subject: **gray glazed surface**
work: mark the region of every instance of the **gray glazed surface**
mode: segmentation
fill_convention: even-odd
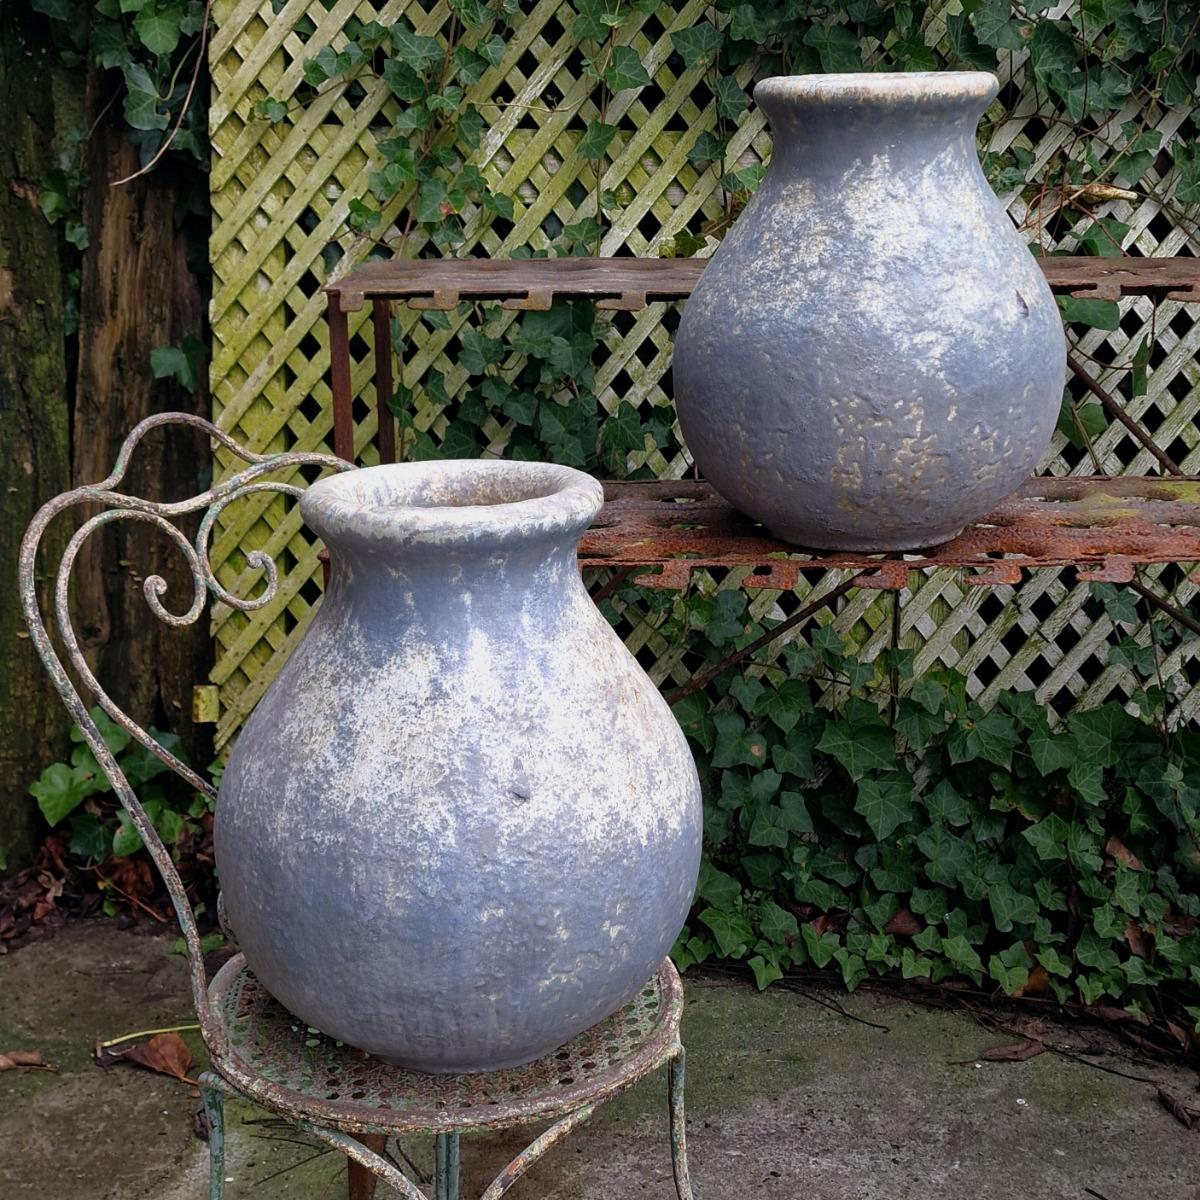
[[[550,464],[469,461],[397,465],[351,472],[316,483],[301,500],[302,515],[332,550],[333,579],[314,622],[242,730],[224,775],[216,816],[216,858],[229,921],[252,969],[276,998],[309,1026],[419,1071],[475,1071],[523,1062],[550,1051],[630,1000],[666,955],[688,912],[698,872],[702,821],[698,779],[685,739],[664,700],[586,594],[576,562],[577,540],[603,502],[600,484],[580,472]]]
[[[786,541],[814,547],[866,551],[902,550],[946,541],[1009,494],[1035,469],[1053,434],[1065,377],[1065,339],[1055,301],[1036,263],[989,187],[978,163],[974,138],[978,119],[996,92],[996,79],[986,72],[786,76],[760,82],[754,96],[769,117],[775,146],[765,179],[724,240],[685,306],[674,352],[673,377],[681,430],[701,472],[729,501]]]

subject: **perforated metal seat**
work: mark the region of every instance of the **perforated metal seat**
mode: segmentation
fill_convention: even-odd
[[[631,1003],[549,1055],[519,1067],[470,1075],[424,1074],[391,1065],[309,1029],[270,996],[238,955],[227,962],[208,989],[213,1008],[228,1037],[228,1050],[212,1067],[242,1094],[267,1107],[347,1132],[376,1131],[438,1133],[462,1129],[498,1129],[541,1119],[552,1119],[614,1096],[677,1054],[683,999],[678,973],[669,959]]]

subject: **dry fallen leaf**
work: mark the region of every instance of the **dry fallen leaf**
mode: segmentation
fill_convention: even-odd
[[[1106,853],[1130,870],[1137,871],[1145,870],[1139,858],[1130,851],[1114,834],[1108,838],[1105,847]]]
[[[1130,917],[1126,923],[1124,935],[1132,953],[1139,958],[1145,959],[1149,957],[1150,948],[1147,936],[1140,926]]]
[[[0,1071],[23,1068],[31,1068],[47,1070],[53,1070],[52,1066],[46,1063],[40,1051],[32,1050],[11,1050],[4,1052],[0,1052]]]
[[[923,926],[907,908],[900,908],[885,926],[884,932],[893,935],[913,936],[921,932]]]
[[[176,1032],[157,1034],[148,1040],[114,1052],[113,1056],[122,1060],[131,1061],[152,1071],[173,1077],[191,1083],[187,1073],[194,1064],[194,1060],[186,1043]]]
[[[1032,1040],[1020,1041],[990,1048],[984,1051],[980,1058],[985,1061],[996,1062],[1021,1062],[1026,1061],[1044,1052],[1046,1048],[1044,1042]]]
[[[1159,1102],[1187,1129],[1193,1129],[1200,1121],[1200,1108],[1193,1108],[1187,1105],[1179,1098],[1160,1086],[1157,1091]]]

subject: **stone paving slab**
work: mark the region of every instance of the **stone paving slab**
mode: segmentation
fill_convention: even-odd
[[[1009,1200],[1034,1196],[1070,1200],[1200,1200],[1200,1130],[1187,1131],[1160,1107],[1152,1087],[1047,1053],[1024,1063],[974,1065],[977,1056],[1000,1039],[963,1015],[929,1010],[874,993],[837,998],[847,1010],[888,1029],[869,1028],[799,995],[703,980],[689,982],[684,1031],[688,1048],[689,1135],[696,1200],[791,1200]],[[0,1049],[37,1048],[58,1067],[57,1073],[0,1073],[0,1196],[5,1200],[202,1200],[206,1195],[206,1148],[192,1130],[197,1098],[181,1083],[126,1067],[102,1070],[91,1061],[94,1042],[129,1032],[191,1021],[184,962],[167,952],[171,939],[122,933],[106,923],[88,923],[0,958]],[[535,1167],[510,1193],[515,1200],[669,1200],[673,1196],[665,1121],[665,1081],[652,1076],[624,1095]],[[346,1194],[343,1162],[247,1103],[230,1110],[229,1200],[337,1200]],[[463,1199],[472,1200],[524,1143],[520,1131],[463,1140]],[[1197,1096],[1196,1072],[1131,1064],[1116,1043],[1101,1064],[1161,1081],[1180,1095]],[[420,1173],[432,1170],[432,1146],[406,1141],[403,1147]],[[380,1186],[379,1200],[395,1194]]]

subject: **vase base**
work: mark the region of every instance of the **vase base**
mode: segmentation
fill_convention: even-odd
[[[960,536],[966,527],[958,526],[942,531],[914,533],[910,535],[891,538],[867,537],[830,537],[811,531],[791,531],[781,528],[767,526],[771,535],[794,546],[799,550],[810,549],[825,552],[842,552],[863,554],[917,552],[942,545]]]

